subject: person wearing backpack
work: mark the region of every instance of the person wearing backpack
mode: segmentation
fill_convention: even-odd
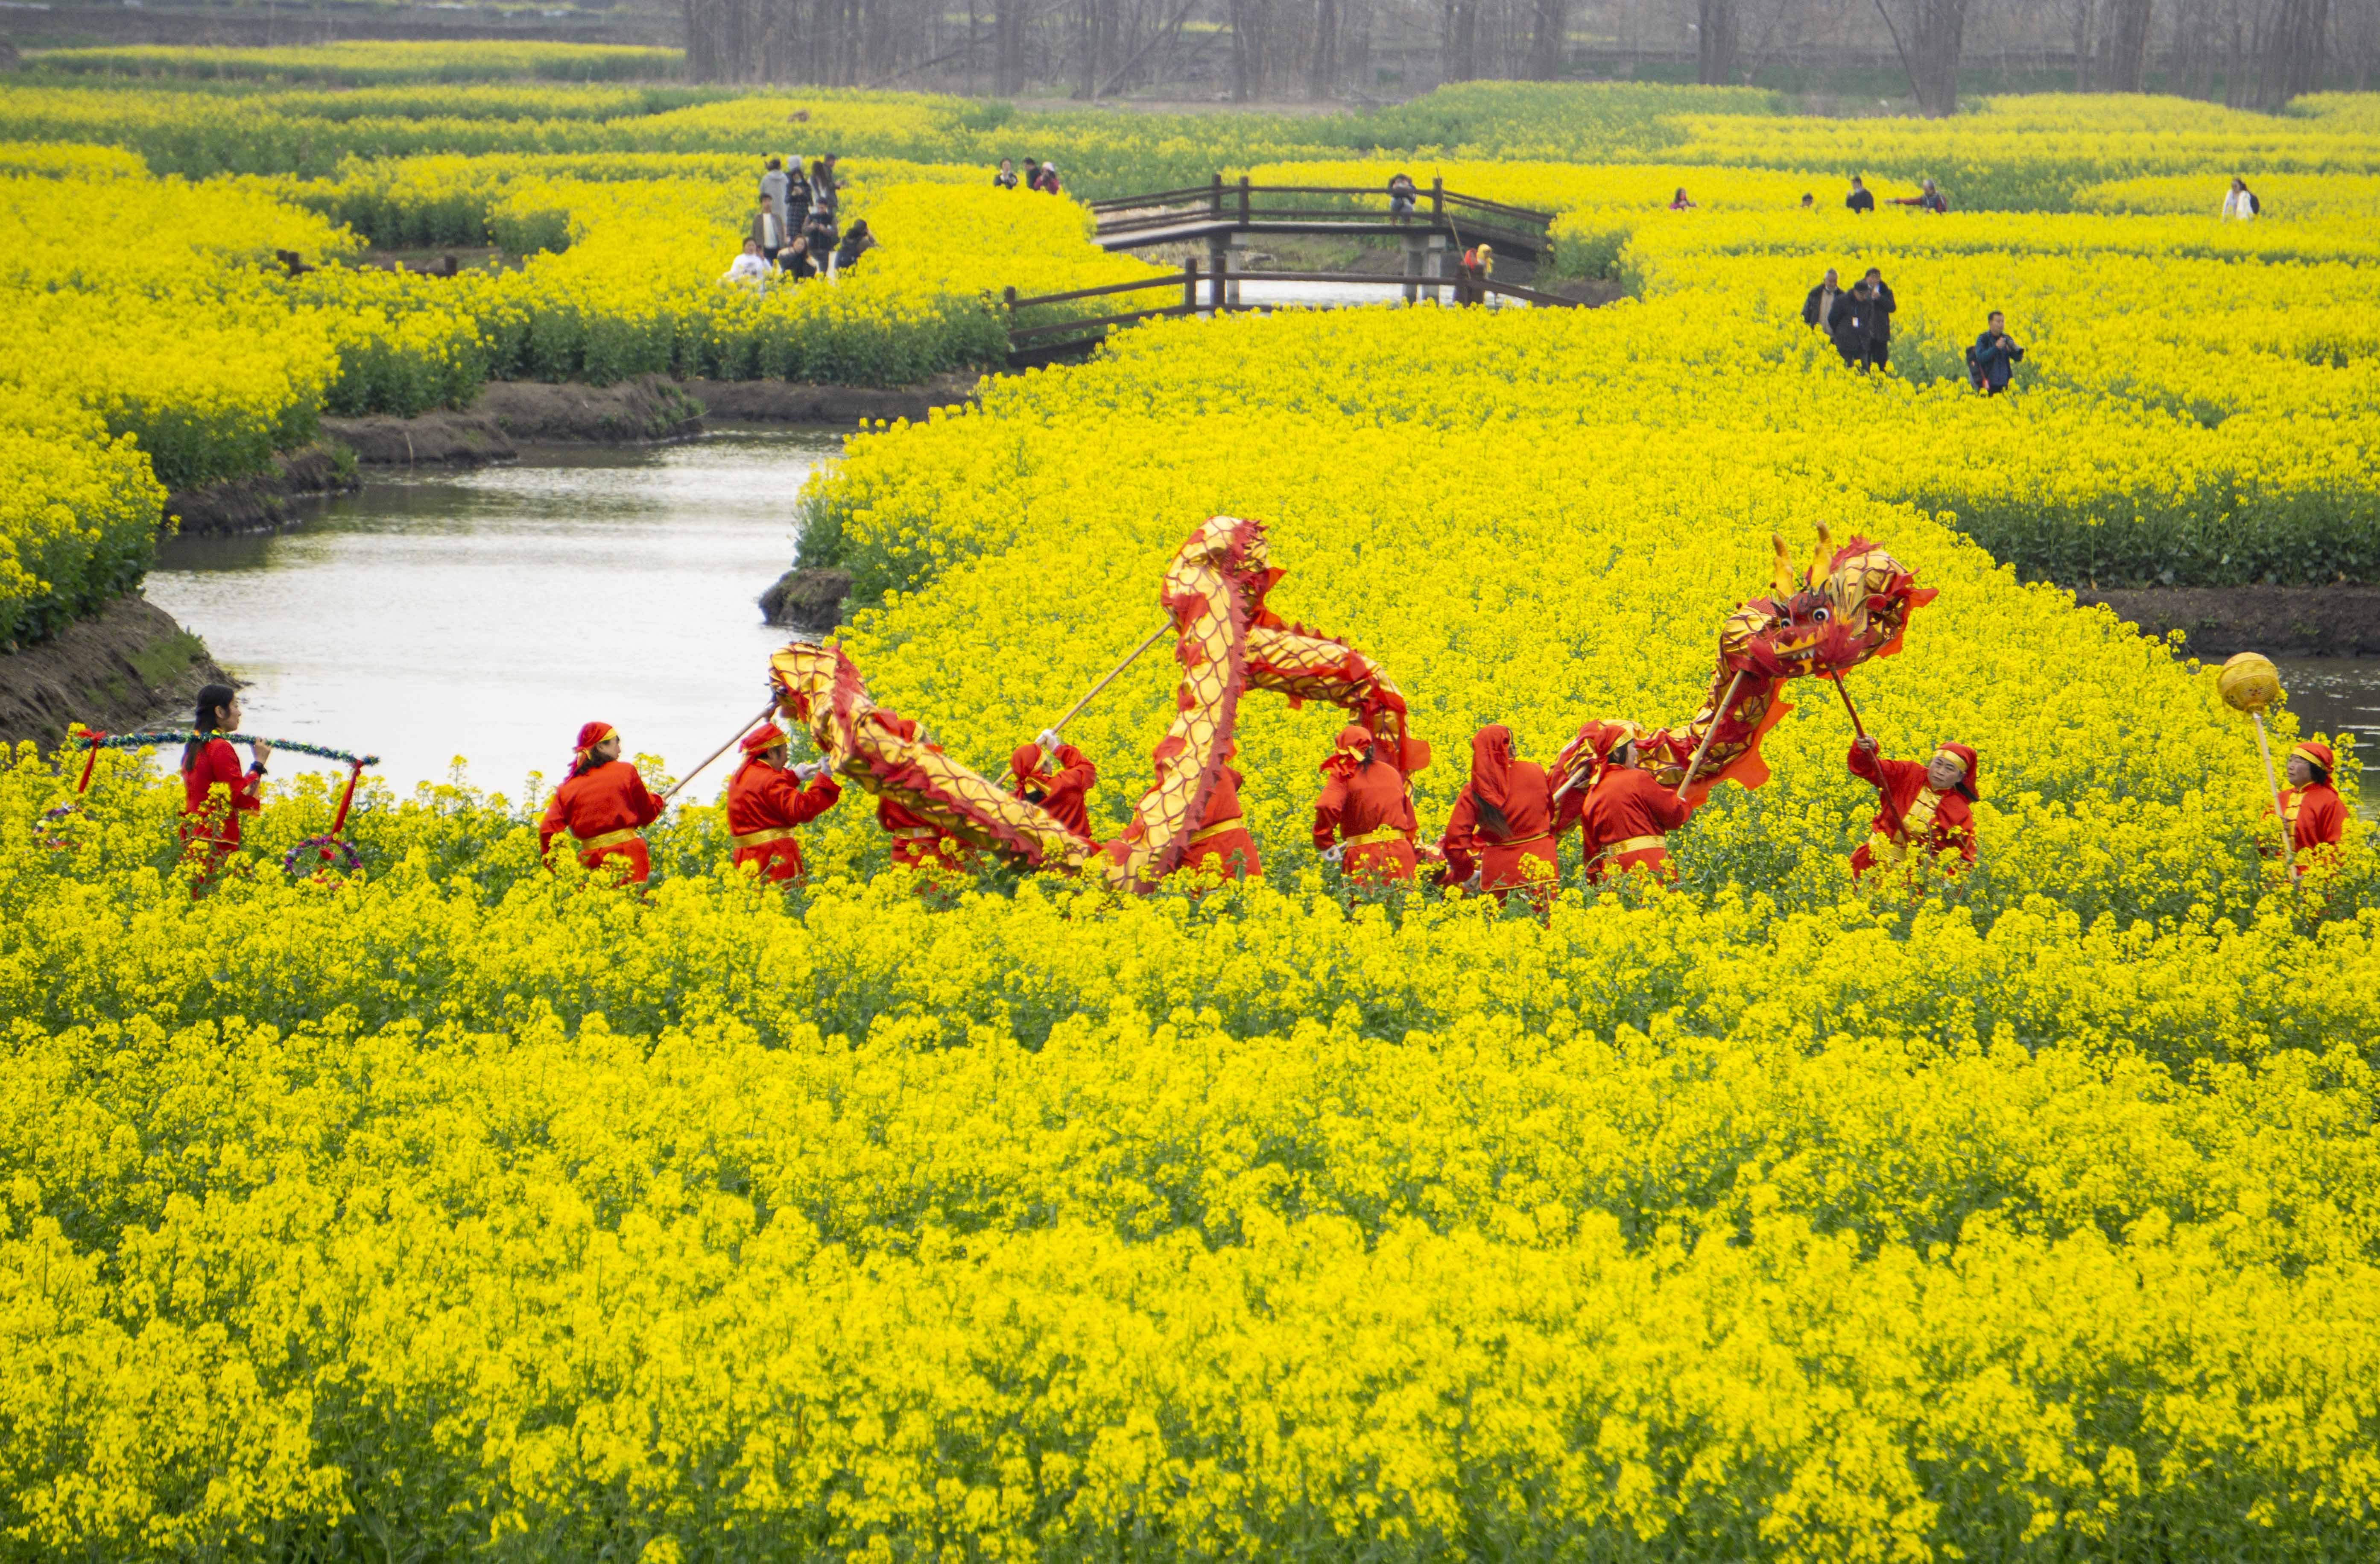
[[[2013,363],[2024,358],[2024,349],[2014,343],[2006,333],[2004,313],[1995,309],[1987,317],[1987,327],[1966,351],[1966,362],[1973,384],[1988,397],[2002,393],[2010,384]]]
[[[2221,216],[2224,220],[2252,220],[2260,214],[2262,204],[2241,177],[2235,176],[2230,179],[2230,186],[2223,202]]]

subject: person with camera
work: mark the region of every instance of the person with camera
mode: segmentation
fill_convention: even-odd
[[[1861,317],[1864,337],[1862,360],[1863,370],[1881,372],[1888,367],[1892,314],[1897,311],[1897,301],[1878,268],[1870,267],[1854,290],[1854,312]]]
[[[2006,332],[2004,312],[1995,310],[1987,316],[1987,327],[1967,350],[1966,357],[1971,378],[1975,386],[1988,396],[1997,396],[2006,389],[2011,378],[2013,363],[2023,359],[2025,349],[2015,344]]]

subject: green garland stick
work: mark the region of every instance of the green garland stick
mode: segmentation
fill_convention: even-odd
[[[92,749],[125,749],[156,748],[183,744],[192,740],[220,738],[235,744],[253,744],[257,737],[242,733],[203,735],[183,731],[150,732],[92,738],[86,735],[79,739]],[[276,751],[287,751],[352,765],[375,766],[381,760],[377,755],[359,755],[335,749],[293,740],[265,739]]]

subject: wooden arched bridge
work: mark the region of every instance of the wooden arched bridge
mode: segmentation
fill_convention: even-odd
[[[1459,303],[1505,299],[1544,307],[1575,307],[1575,300],[1505,282],[1458,277],[1457,256],[1484,242],[1500,258],[1540,263],[1550,256],[1552,213],[1489,202],[1447,190],[1436,177],[1403,202],[1391,198],[1386,187],[1257,185],[1245,176],[1229,184],[1220,173],[1207,185],[1094,202],[1098,242],[1111,253],[1203,242],[1208,263],[1189,260],[1180,272],[1127,283],[1027,298],[1005,289],[1012,367],[1023,368],[1082,356],[1115,327],[1159,317],[1268,308],[1241,300],[1241,281],[1296,282],[1402,288],[1405,300],[1438,299],[1444,289]],[[1405,262],[1400,273],[1248,271],[1243,262],[1251,237],[1392,238],[1402,242]],[[1099,297],[1163,293],[1163,302],[1087,318],[1050,318],[1050,307]]]

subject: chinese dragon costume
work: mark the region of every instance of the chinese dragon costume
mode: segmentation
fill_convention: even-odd
[[[1427,764],[1427,747],[1405,736],[1405,699],[1378,667],[1348,643],[1281,618],[1266,601],[1285,572],[1270,565],[1260,522],[1214,516],[1188,535],[1162,574],[1158,598],[1176,634],[1175,715],[1152,755],[1155,776],[1117,839],[1094,845],[930,743],[921,725],[878,706],[841,647],[794,641],[771,658],[779,710],[806,727],[836,776],[978,848],[1001,852],[1029,867],[1093,874],[1118,889],[1147,889],[1181,864],[1223,768],[1241,696],[1251,689],[1344,708],[1366,727],[1392,727],[1410,772]],[[1900,649],[1909,613],[1934,597],[1882,549],[1860,538],[1835,551],[1821,529],[1817,556],[1795,584],[1778,539],[1773,596],[1741,605],[1721,629],[1718,666],[1704,704],[1687,724],[1649,733],[1626,724],[1663,785],[1677,788],[1698,750],[1706,752],[1688,797],[1697,802],[1720,779],[1757,788],[1769,775],[1758,753],[1763,736],[1790,710],[1778,694],[1791,678],[1839,673]],[[1601,764],[1586,730],[1556,761],[1555,775],[1584,786]]]

